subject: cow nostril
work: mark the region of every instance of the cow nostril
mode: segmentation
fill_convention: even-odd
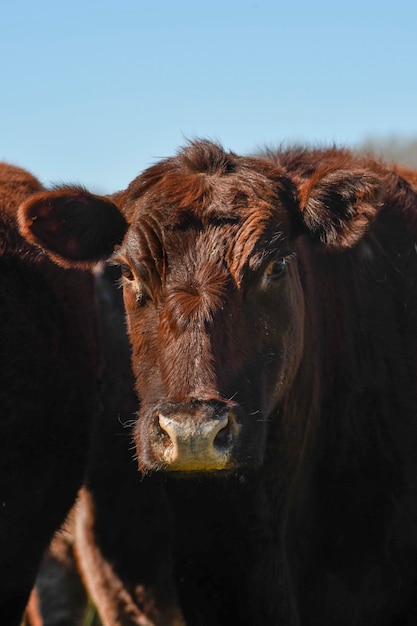
[[[167,419],[161,415],[158,420],[159,429],[158,430],[158,438],[161,443],[165,445],[169,445],[173,441],[169,432],[171,424],[171,420]]]
[[[219,430],[214,440],[213,444],[215,448],[224,449],[230,447],[232,440],[233,436],[232,419],[229,413],[227,421],[223,427]]]
[[[166,430],[160,425],[159,432],[158,430],[158,435],[159,441],[165,445],[169,445],[167,444],[171,443],[171,438]]]

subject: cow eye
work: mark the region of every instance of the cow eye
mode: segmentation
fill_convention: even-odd
[[[133,281],[135,278],[133,273],[131,269],[128,265],[122,264],[124,265],[120,265],[121,273],[123,277],[124,278],[129,281]]]
[[[269,263],[265,271],[264,277],[268,279],[275,280],[281,278],[285,274],[287,267],[288,262],[286,257],[285,257],[275,259]]]

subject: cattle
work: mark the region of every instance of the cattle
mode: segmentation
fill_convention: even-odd
[[[186,623],[195,626],[277,626],[388,626],[412,624],[417,620],[417,264],[416,234],[417,198],[414,174],[340,148],[270,152],[261,158],[241,157],[209,141],[197,140],[143,172],[125,190],[108,199],[109,217],[94,210],[94,198],[86,191],[82,195],[41,193],[20,205],[20,231],[64,267],[88,266],[109,252],[95,232],[105,222],[111,231],[110,200],[127,222],[125,237],[108,258],[120,266],[134,379],[140,404],[132,431],[138,467],[145,483],[163,475],[172,534],[164,545],[170,549],[172,574]],[[127,589],[144,580],[144,568],[127,546],[142,530],[140,511],[129,518],[112,516],[118,529],[128,528],[122,550]],[[91,567],[86,578],[93,587],[96,574]],[[132,507],[135,493],[124,492]],[[158,547],[157,534],[149,555]],[[81,544],[88,554],[89,540]]]
[[[81,484],[86,464],[90,425],[96,408],[99,353],[93,277],[90,273],[77,270],[63,271],[38,248],[26,241],[18,231],[17,210],[22,201],[44,190],[40,182],[27,171],[4,162],[0,166],[0,586],[0,623],[6,626],[19,625],[43,554],[53,534],[72,505]],[[111,247],[118,240],[112,238]]]

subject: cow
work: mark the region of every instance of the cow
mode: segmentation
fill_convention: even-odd
[[[109,216],[97,211],[89,192],[40,193],[21,204],[19,211],[20,230],[32,244],[40,246],[62,267],[90,266],[108,253],[95,229],[110,229],[116,207],[127,222],[125,237],[108,258],[121,268],[123,294],[136,390],[140,402],[132,433],[138,467],[145,482],[163,475],[172,532],[165,545],[170,548],[172,573],[185,623],[194,626],[277,626],[388,626],[412,624],[417,620],[417,251],[417,194],[414,174],[341,148],[268,152],[262,157],[242,157],[207,140],[194,140],[172,156],[148,168],[123,191],[108,198]],[[124,544],[120,548],[129,585],[144,578],[143,566]],[[139,514],[116,520],[119,528],[128,528],[126,544],[142,526]],[[80,533],[82,548],[88,553],[91,535]],[[86,579],[94,587],[95,574],[91,566]]]
[[[7,163],[0,163],[0,623],[5,626],[16,626],[20,623],[43,553],[74,501],[85,471],[90,428],[97,404],[97,383],[99,367],[99,347],[93,274],[76,269],[65,271],[52,262],[41,250],[24,239],[18,230],[17,211],[20,204],[30,196],[45,191],[40,182],[26,170]],[[119,235],[125,231],[124,219],[120,217]],[[110,243],[110,250],[118,240],[114,230]]]

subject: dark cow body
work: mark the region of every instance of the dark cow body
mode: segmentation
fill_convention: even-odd
[[[63,529],[57,534],[41,566],[36,583],[39,608],[32,607],[27,616],[30,626],[37,626],[40,619],[43,626],[83,626],[91,621],[92,610],[88,595],[95,604],[105,626],[183,626],[172,576],[172,556],[170,546],[172,535],[172,519],[163,483],[163,477],[156,475],[145,481],[141,479],[132,450],[131,432],[137,410],[137,400],[130,363],[130,348],[125,326],[125,315],[120,284],[120,269],[111,265],[94,272],[102,365],[100,369],[99,407],[92,424],[90,445],[83,487]]]
[[[22,170],[2,163],[0,170],[0,410],[1,453],[0,474],[0,622],[6,625],[19,624],[43,552],[71,505],[80,485],[85,464],[88,428],[94,405],[94,372],[96,365],[96,338],[93,326],[91,276],[76,270],[65,273],[35,248],[24,241],[17,231],[16,211],[21,201],[42,188],[38,181]]]
[[[18,231],[16,214],[19,204],[32,195],[43,191],[42,185],[30,174],[19,168],[3,163],[0,167],[0,463],[0,624],[10,626],[19,624],[44,551],[75,500],[86,466],[89,431],[97,403],[98,341],[93,276],[77,269],[63,271],[36,247],[24,240]]]
[[[172,557],[170,548],[172,537],[172,518],[165,493],[162,476],[156,475],[142,481],[133,452],[131,433],[137,410],[137,397],[134,391],[134,380],[130,365],[130,349],[126,330],[122,295],[119,286],[120,268],[110,267],[96,276],[96,289],[101,330],[104,367],[101,379],[101,411],[94,424],[85,481],[75,513],[75,546],[77,563],[88,590],[106,626],[183,626],[172,576]]]
[[[123,243],[116,251],[115,260],[122,266],[124,300],[132,349],[133,369],[140,406],[134,433],[138,464],[142,474],[166,473],[166,489],[172,517],[173,573],[186,622],[192,626],[275,625],[395,626],[415,623],[417,616],[416,586],[417,580],[417,274],[416,233],[417,195],[412,174],[342,150],[291,151],[258,159],[239,157],[208,142],[195,142],[175,156],[149,169],[113,198],[129,224]],[[78,238],[76,258],[68,252],[67,235],[95,229],[47,194],[21,207],[21,226],[27,237],[48,249],[55,260],[66,266],[92,262],[95,253]],[[134,579],[136,563],[126,552],[124,566]]]

